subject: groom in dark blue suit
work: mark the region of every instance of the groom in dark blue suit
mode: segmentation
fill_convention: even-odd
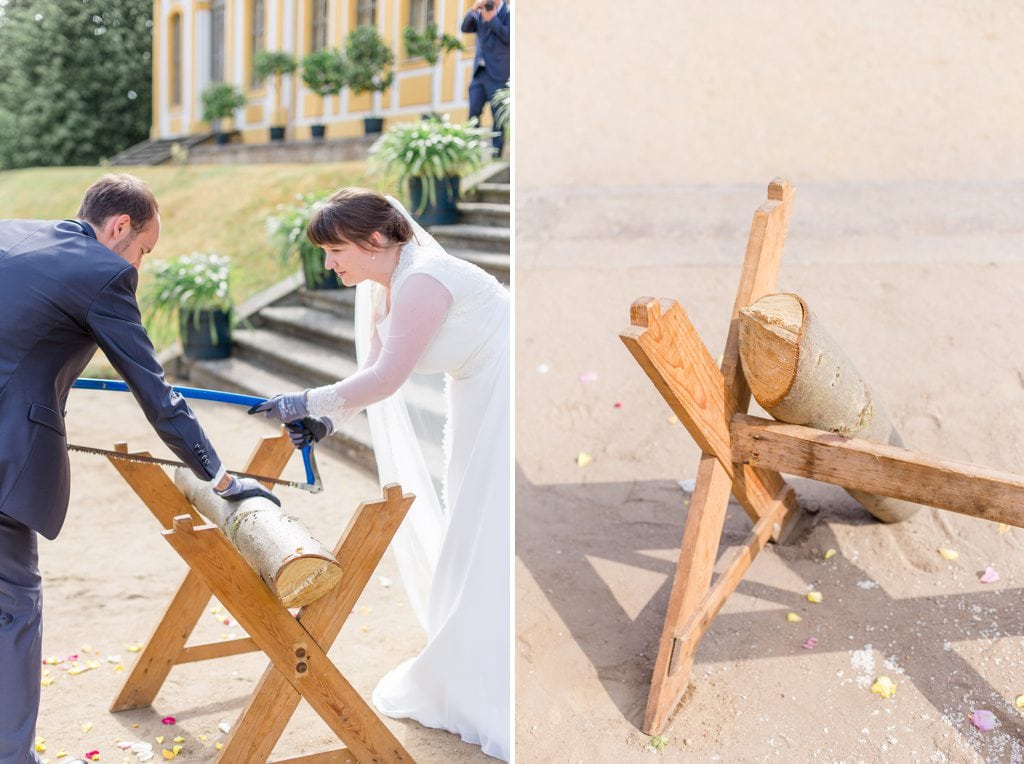
[[[143,325],[135,296],[140,262],[156,245],[161,228],[157,202],[148,186],[131,175],[107,175],[88,188],[75,221],[0,220],[0,764],[21,764],[38,761],[33,747],[41,678],[41,583],[38,570],[36,532],[54,540],[65,522],[71,480],[63,416],[70,387],[100,347],[126,382],[160,438],[201,479],[211,481],[220,495],[232,501],[259,493],[277,501],[252,479],[238,480],[227,474],[205,434],[184,400],[169,387]]]
[[[507,5],[501,0],[477,0],[462,20],[461,31],[465,33],[476,33],[477,39],[474,57],[472,78],[469,88],[469,117],[480,119],[485,103],[490,103],[492,119],[495,115],[493,97],[496,91],[506,86],[510,77],[510,14]],[[503,132],[497,131],[493,139],[495,154],[500,156],[503,146]]]

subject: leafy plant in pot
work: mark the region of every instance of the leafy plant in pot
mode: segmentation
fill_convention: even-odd
[[[346,38],[345,53],[349,63],[347,83],[352,94],[358,95],[364,92],[382,92],[388,89],[392,83],[394,74],[391,68],[394,62],[394,54],[373,26],[360,26],[352,30]],[[382,131],[383,118],[372,115],[364,119],[364,131],[366,135],[371,135]]]
[[[203,108],[202,119],[210,123],[216,134],[216,143],[222,145],[228,143],[229,133],[224,131],[222,120],[233,118],[235,111],[247,104],[246,96],[234,85],[227,83],[217,83],[211,85],[204,90],[201,96]]]
[[[272,76],[274,80],[275,107],[271,121],[270,134],[270,141],[284,140],[287,116],[281,105],[282,80],[283,76],[292,74],[298,66],[294,57],[289,53],[282,51],[261,51],[256,54],[254,62],[254,72],[257,78],[261,80]]]
[[[446,114],[441,117],[397,124],[374,143],[370,150],[370,161],[374,169],[401,185],[408,184],[410,206],[420,223],[425,226],[456,223],[457,219],[456,203],[459,199],[459,178],[478,169],[490,160],[492,149],[490,141],[492,132],[473,123],[452,123]]]
[[[348,77],[348,62],[343,52],[336,50],[319,50],[304,56],[301,65],[301,76],[306,87],[321,98],[321,116],[323,107],[323,99],[329,96],[338,94],[345,87]],[[311,131],[313,139],[324,139],[325,126],[321,123],[312,125]]]
[[[301,266],[306,288],[312,290],[339,289],[342,285],[335,272],[325,269],[323,252],[310,242],[306,235],[306,229],[311,216],[318,206],[330,193],[320,193],[299,195],[297,204],[279,207],[276,214],[267,219],[268,230],[279,246],[279,256],[286,261],[298,256]]]
[[[439,116],[435,95],[438,90],[437,84],[441,68],[438,64],[444,54],[465,49],[458,37],[441,32],[436,24],[430,23],[422,32],[411,26],[405,28],[403,34],[407,55],[411,58],[422,58],[432,67],[431,80],[431,111],[426,118]]]
[[[163,315],[170,319],[177,315],[179,330],[185,356],[194,359],[210,359],[225,358],[230,355],[231,341],[231,316],[232,302],[229,291],[230,258],[214,253],[191,253],[155,263],[153,278],[144,291],[142,302],[146,307],[148,320]]]

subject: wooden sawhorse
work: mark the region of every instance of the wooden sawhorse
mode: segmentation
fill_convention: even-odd
[[[1024,478],[978,466],[941,459],[918,452],[746,415],[751,396],[740,367],[738,319],[740,309],[773,291],[785,240],[793,192],[790,182],[776,179],[768,186],[768,200],[755,211],[720,369],[677,301],[642,297],[630,306],[631,325],[619,336],[702,450],[644,716],[643,731],[653,735],[662,732],[687,687],[697,645],[768,539],[779,541],[798,515],[795,494],[779,473],[787,473],[1024,528]],[[711,584],[730,494],[735,496],[754,523],[744,542],[724,555],[721,575]]]
[[[412,762],[412,757],[326,656],[414,499],[395,483],[384,487],[382,501],[363,502],[355,512],[333,552],[344,573],[341,581],[334,589],[293,616],[271,592],[215,525],[206,525],[166,473],[158,465],[109,459],[165,529],[162,534],[190,568],[110,708],[114,712],[150,706],[174,665],[262,650],[271,661],[216,759],[223,764],[266,762],[300,701],[304,698],[347,747],[331,751],[287,759],[288,764],[335,764],[339,762]],[[213,595],[252,636],[185,647],[187,641]],[[277,478],[294,451],[286,434],[262,439],[244,471]],[[128,453],[125,444],[117,444],[117,450]]]

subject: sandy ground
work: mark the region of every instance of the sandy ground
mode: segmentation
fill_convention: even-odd
[[[1021,351],[1024,175],[1020,99],[1003,97],[1024,87],[1018,44],[1024,28],[1020,10],[993,3],[651,3],[638,6],[599,0],[587,8],[517,3],[516,217],[517,760],[525,762],[719,761],[1024,761],[1024,720],[1013,699],[1024,692],[1024,617],[1021,610],[1024,532],[929,509],[898,528],[877,524],[839,488],[794,480],[807,517],[793,539],[763,551],[698,648],[690,690],[666,729],[667,747],[657,754],[639,731],[689,498],[676,482],[695,476],[698,450],[619,340],[632,300],[644,295],[679,299],[715,357],[721,352],[753,211],[772,176],[790,176],[798,190],[779,285],[802,295],[883,398],[910,446],[946,457],[1024,473],[1024,355]],[[750,525],[740,507],[731,505],[724,545],[740,541]],[[976,708],[993,711],[999,726],[982,734],[967,719]],[[883,673],[897,683],[896,696],[884,700],[869,687]],[[995,584],[978,581],[989,565],[1002,576]],[[824,594],[820,606],[804,599],[811,588]],[[953,562],[938,555],[940,546],[960,552]],[[579,452],[594,455],[589,467],[576,466]]]
[[[113,715],[107,710],[128,672],[116,672],[116,656],[129,670],[136,657],[128,647],[145,642],[184,575],[186,565],[160,536],[157,522],[109,464],[101,457],[72,453],[73,486],[68,521],[56,542],[40,539],[41,568],[44,580],[44,656],[99,660],[101,667],[72,676],[60,667],[47,667],[54,682],[43,688],[38,733],[46,739],[46,757],[53,763],[62,750],[76,757],[98,749],[104,762],[136,761],[115,747],[116,740],[143,740],[154,744],[159,762],[163,760],[154,738],[165,736],[163,748],[171,748],[175,736],[185,737],[179,761],[208,762],[216,757],[215,743],[226,738],[217,725],[234,722],[268,662],[258,653],[174,668],[152,707]],[[425,639],[406,601],[392,556],[387,553],[329,655],[362,696],[369,698],[376,681],[388,670],[420,649]],[[280,488],[287,510],[307,523],[314,535],[332,547],[360,501],[381,497],[376,480],[325,452],[318,459],[326,491],[317,496]],[[173,457],[152,432],[130,395],[73,390],[67,419],[70,441],[105,448],[123,438],[134,449],[148,448],[157,456]],[[242,467],[259,437],[275,432],[270,424],[246,416],[242,410],[199,402],[197,413],[228,465]],[[453,735],[407,721],[384,720],[417,761],[485,761],[489,759]],[[274,752],[274,759],[337,748],[340,744],[314,712],[303,702]],[[214,641],[246,632],[212,600],[191,641]],[[301,462],[296,457],[284,473],[301,480]],[[164,726],[161,718],[176,716],[176,725]]]

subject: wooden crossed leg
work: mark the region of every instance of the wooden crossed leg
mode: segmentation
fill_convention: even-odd
[[[755,212],[721,369],[717,366],[683,310],[675,301],[642,298],[631,305],[631,326],[619,336],[699,445],[702,453],[654,670],[643,727],[648,734],[660,734],[686,688],[698,642],[769,538],[779,540],[798,515],[794,493],[778,473],[783,472],[883,496],[887,496],[1024,528],[1024,478],[983,467],[934,457],[924,453],[746,415],[750,393],[740,369],[738,346],[738,311],[774,289],[793,194],[789,182],[775,179],[768,187],[768,201]],[[755,524],[742,544],[723,556],[723,574],[710,586],[730,493],[735,495]]]
[[[160,466],[110,459],[112,463],[165,529],[163,535],[189,565],[189,570],[110,709],[114,712],[149,706],[174,665],[256,651],[265,652],[271,662],[230,734],[217,760],[225,764],[266,762],[303,697],[347,747],[333,751],[288,759],[288,764],[323,764],[339,762],[412,762],[411,756],[326,656],[415,497],[393,484],[384,487],[384,500],[360,504],[333,552],[343,571],[342,583],[292,617],[215,526],[205,524]],[[213,594],[252,636],[228,641],[184,646]],[[276,478],[294,451],[286,434],[262,439],[244,471]],[[123,443],[116,449],[128,452]]]
[[[641,298],[631,305],[631,326],[619,336],[698,444],[702,452],[658,652],[643,725],[645,733],[659,734],[686,689],[698,642],[769,537],[778,540],[796,516],[796,495],[777,472],[733,463],[729,425],[734,413],[747,411],[750,394],[740,368],[738,344],[738,317],[740,308],[773,291],[784,245],[793,193],[790,183],[777,179],[769,185],[768,199],[755,213],[720,370],[680,306],[675,301]],[[730,494],[734,495],[755,524],[743,544],[730,552],[724,573],[710,586]]]

